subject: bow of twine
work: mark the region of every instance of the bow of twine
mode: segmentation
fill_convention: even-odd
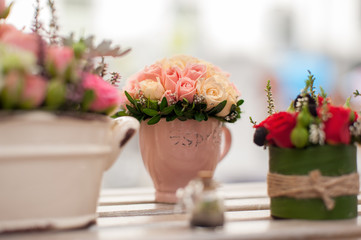
[[[359,177],[358,173],[353,173],[335,177],[323,176],[319,170],[313,170],[307,176],[297,175],[286,175],[271,173],[269,173],[267,177],[268,187],[268,193],[270,197],[282,197],[280,196],[291,197],[300,199],[315,198],[321,198],[328,210],[332,210],[336,206],[333,197],[348,195],[357,195],[359,192]]]

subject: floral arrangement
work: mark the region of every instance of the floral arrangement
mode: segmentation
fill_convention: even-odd
[[[331,100],[321,87],[321,93],[316,95],[314,84],[315,78],[309,71],[309,75],[306,81],[306,86],[292,103],[287,111],[275,112],[274,107],[274,102],[272,97],[271,86],[269,80],[266,88],[268,103],[268,111],[269,115],[265,120],[258,124],[251,119],[255,129],[254,140],[255,144],[262,146],[276,146],[282,148],[303,148],[307,147],[327,144],[331,145],[342,144],[351,144],[355,142],[361,142],[361,119],[357,113],[350,108],[350,97],[346,102],[344,106],[336,106],[332,104]],[[359,92],[355,91],[354,96],[360,96]]]
[[[104,57],[108,56],[117,57],[125,54],[130,50],[120,51],[119,47],[112,48],[110,41],[104,41],[97,45],[92,44],[94,37],[82,38],[75,40],[73,35],[67,38],[60,38],[57,33],[58,28],[54,0],[47,1],[52,17],[48,27],[39,21],[40,1],[36,0],[36,6],[32,32],[26,33],[6,23],[6,19],[9,14],[12,5],[6,6],[4,0],[0,0],[0,110],[26,110],[37,109],[53,111],[59,111],[90,112],[110,115],[118,110],[121,102],[120,93],[111,83],[117,83],[120,77],[117,73],[108,74],[108,79],[104,80],[107,75]],[[96,67],[94,61],[98,58],[100,62]]]
[[[166,118],[166,121],[194,119],[198,121],[206,120],[210,117],[215,117],[222,121],[233,122],[240,118],[241,111],[239,106],[243,104],[243,100],[237,100],[240,94],[234,84],[229,81],[229,75],[212,64],[196,58],[184,55],[181,55],[170,58],[166,58],[150,66],[146,67],[141,71],[130,78],[123,90],[123,110],[117,113],[118,116],[125,115],[132,115],[140,121],[150,118],[148,122],[149,125],[156,124],[162,118]]]

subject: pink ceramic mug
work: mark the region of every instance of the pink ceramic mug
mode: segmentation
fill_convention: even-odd
[[[149,125],[145,122],[141,122],[139,133],[140,148],[144,164],[152,179],[156,190],[156,202],[162,202],[173,203],[177,200],[175,194],[176,190],[181,187],[185,187],[191,179],[195,178],[199,170],[209,170],[214,171],[219,161],[222,160],[229,150],[231,145],[231,133],[218,119],[211,118],[207,121],[199,122],[195,120],[190,120],[184,121],[176,120],[169,122],[162,118],[160,122],[154,125]],[[225,144],[221,152],[222,132],[224,134]]]

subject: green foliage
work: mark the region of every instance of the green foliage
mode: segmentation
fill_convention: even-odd
[[[307,80],[306,79],[306,84],[305,88],[303,92],[305,93],[309,93],[313,99],[314,98],[316,100],[315,88],[314,86],[315,78],[313,74],[312,74],[310,70],[307,70],[309,74]]]
[[[361,93],[357,90],[355,90],[354,94],[353,92],[354,96],[354,97],[358,97],[361,96]]]
[[[323,88],[321,86],[320,88],[320,93],[321,97],[326,98],[327,98],[327,94]]]
[[[268,80],[265,91],[266,91],[267,95],[268,110],[268,114],[271,115],[275,113],[275,109],[273,97],[271,89],[272,89],[270,82],[270,80]]]
[[[190,119],[193,119],[199,121],[207,121],[210,116],[218,119],[222,121],[234,123],[233,122],[240,118],[241,111],[240,106],[245,102],[242,99],[231,106],[230,113],[224,117],[215,116],[223,110],[227,103],[226,99],[216,106],[207,111],[207,104],[203,103],[199,103],[195,104],[194,102],[190,103],[186,98],[172,105],[169,105],[165,97],[159,102],[154,100],[150,100],[143,97],[142,99],[133,99],[125,90],[125,95],[130,103],[126,105],[126,109],[118,112],[112,117],[116,117],[129,115],[134,117],[140,121],[149,120],[146,124],[152,125],[158,123],[162,117],[168,121],[172,121],[176,119],[183,121]]]
[[[249,118],[251,124],[256,125],[257,123],[257,122],[253,120],[251,116]]]

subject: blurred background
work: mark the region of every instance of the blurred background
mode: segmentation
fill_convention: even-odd
[[[316,76],[316,87],[322,86],[333,99],[335,104],[343,104],[356,88],[361,90],[361,1],[357,0],[292,0],[151,0],[101,0],[56,0],[61,35],[69,35],[72,31],[77,36],[95,35],[97,40],[108,39],[125,48],[133,48],[129,54],[119,59],[106,59],[110,66],[110,70],[119,72],[123,77],[122,85],[129,76],[160,59],[178,54],[188,54],[212,62],[231,74],[231,81],[235,83],[245,101],[242,119],[234,124],[227,124],[233,135],[232,149],[217,168],[215,176],[219,182],[265,181],[268,164],[267,151],[253,144],[253,131],[249,116],[258,122],[266,118],[266,98],[264,90],[267,80],[271,80],[277,110],[285,110],[303,87],[309,70]],[[152,183],[143,165],[136,135],[127,146],[116,163],[104,176],[103,187],[110,187],[150,186]],[[33,18],[34,1],[24,0],[15,0],[13,14],[6,20],[18,27],[29,31]],[[50,15],[46,8],[46,1],[41,1],[44,8],[41,14],[43,23],[47,23]],[[356,110],[360,110],[361,101],[353,98],[351,102]]]

